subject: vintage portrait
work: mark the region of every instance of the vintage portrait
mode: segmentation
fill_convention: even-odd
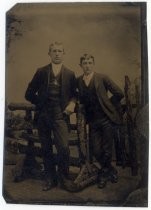
[[[70,3],[65,3],[19,3],[13,6],[6,14],[6,56],[5,91],[6,95],[5,116],[4,154],[3,171],[3,197],[7,203],[24,204],[47,204],[96,206],[129,207],[148,207],[148,172],[149,131],[148,79],[146,2],[116,2],[108,3],[98,2]]]

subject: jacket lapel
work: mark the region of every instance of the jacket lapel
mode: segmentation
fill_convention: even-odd
[[[96,91],[98,90],[99,86],[99,82],[100,82],[102,81],[98,81],[98,77],[96,72],[94,72],[94,84]]]
[[[50,80],[50,71],[52,71],[52,64],[50,63],[47,68],[46,70],[47,78],[46,76],[47,80],[47,91],[48,89],[48,88]]]
[[[65,76],[66,78],[65,72],[65,68],[62,64],[61,71],[61,98],[63,98],[64,94],[64,89],[66,80]]]

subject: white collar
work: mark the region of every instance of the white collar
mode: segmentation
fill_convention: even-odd
[[[87,86],[88,86],[94,74],[94,72],[89,73],[91,74],[85,75],[84,73],[83,78],[83,79],[86,85]]]
[[[55,76],[59,74],[61,70],[62,66],[62,62],[61,64],[56,64],[52,63],[52,69]]]
[[[83,80],[87,79],[85,80],[91,80],[94,74],[94,72],[89,73],[91,74],[85,75],[84,73],[83,78]]]

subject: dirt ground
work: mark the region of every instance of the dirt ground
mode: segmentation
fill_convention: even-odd
[[[3,192],[5,200],[9,203],[15,203],[50,204],[54,204],[77,205],[86,205],[111,206],[123,206],[127,198],[130,193],[137,189],[140,178],[139,176],[131,176],[131,170],[127,167],[124,169],[120,167],[117,167],[118,172],[119,176],[119,180],[118,183],[107,183],[106,188],[102,189],[98,189],[97,184],[92,185],[77,193],[68,192],[62,189],[58,186],[51,190],[46,192],[42,191],[43,181],[38,179],[30,178],[18,183],[13,182],[12,171],[13,165],[5,165],[4,170],[3,188]],[[75,167],[71,167],[70,172],[75,174],[79,172],[79,168]],[[140,207],[146,205],[144,200]],[[135,202],[130,205],[137,206]]]
[[[119,175],[118,183],[114,183],[108,182],[106,187],[103,189],[99,189],[96,183],[86,188],[79,192],[75,193],[68,192],[58,186],[47,192],[42,191],[43,183],[42,179],[32,178],[28,178],[16,184],[13,180],[12,169],[14,168],[17,161],[20,160],[22,154],[15,154],[6,149],[5,154],[5,161],[3,177],[3,195],[6,202],[11,203],[34,204],[47,204],[80,205],[84,205],[95,206],[93,205],[102,206],[137,206],[142,207],[147,206],[147,189],[143,189],[137,190],[140,182],[140,171],[137,176],[132,176],[131,169],[130,167],[123,168],[116,165],[115,157],[115,152],[113,152],[113,160],[115,160],[111,163],[115,166],[118,171],[118,177]],[[80,170],[78,167],[70,166],[70,174],[77,176]],[[78,152],[75,146],[70,146],[71,157],[77,157]],[[38,162],[42,161],[39,157]]]

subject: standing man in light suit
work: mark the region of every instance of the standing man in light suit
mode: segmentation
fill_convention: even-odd
[[[25,94],[25,98],[32,103],[35,104],[37,109],[39,113],[37,125],[38,125],[38,131],[41,142],[42,149],[46,181],[45,185],[43,189],[45,191],[49,190],[57,185],[58,181],[62,184],[62,186],[68,185],[69,161],[68,133],[67,123],[64,116],[68,116],[74,111],[75,105],[75,94],[76,86],[75,77],[74,73],[63,65],[64,51],[63,44],[58,42],[50,44],[48,53],[51,59],[51,63],[45,66],[38,69],[34,76],[32,80],[29,84]],[[51,132],[53,132],[54,138],[54,142],[57,150],[58,156],[58,177],[56,172],[56,168],[53,155],[52,146]],[[59,180],[56,178],[59,177]]]
[[[99,173],[98,182],[98,187],[103,189],[106,185],[107,181],[117,182],[117,172],[115,168],[111,165],[112,157],[112,149],[114,133],[113,132],[113,128],[115,124],[120,124],[121,122],[120,116],[116,107],[119,105],[120,101],[124,96],[120,88],[110,79],[107,76],[94,72],[94,57],[88,54],[84,54],[80,59],[80,65],[83,70],[83,74],[78,79],[78,84],[80,103],[84,105],[85,111],[85,116],[90,128],[90,146],[92,153],[100,164],[102,168]],[[113,97],[109,98],[107,94],[109,90]]]

